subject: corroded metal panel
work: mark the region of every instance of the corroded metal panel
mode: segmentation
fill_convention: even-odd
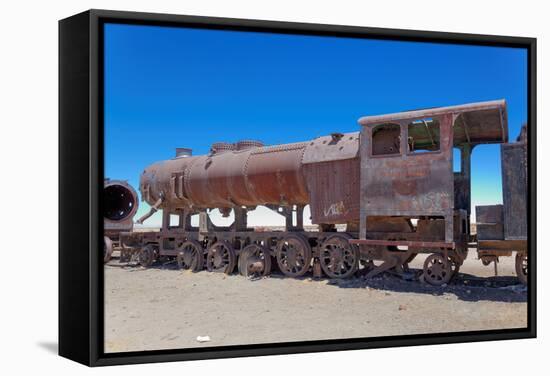
[[[305,205],[309,203],[309,198],[304,177],[302,173],[302,164],[301,162],[305,146],[305,143],[289,144],[260,148],[253,150],[244,170],[247,181],[248,190],[256,197],[258,204],[267,204],[286,205],[301,204]]]
[[[484,206],[476,206],[476,227],[478,240],[504,240],[503,219],[503,205],[486,205]]]
[[[188,171],[186,174],[186,181],[187,193],[193,205],[201,207],[202,206],[206,207],[213,202],[209,187],[207,166],[208,156],[199,156],[194,158],[193,163],[188,167]],[[219,205],[224,203],[215,203]]]
[[[470,177],[466,175],[459,173],[454,173],[454,205],[455,209],[461,209],[465,210],[470,211]]]
[[[355,244],[377,246],[403,246],[421,249],[443,248],[454,249],[455,247],[455,242],[450,242],[414,241],[409,241],[403,240],[399,241],[395,241],[379,239],[353,239],[349,241],[351,244]]]
[[[250,197],[244,183],[243,169],[246,162],[250,155],[250,152],[228,152],[218,155],[214,155],[205,160],[203,167],[206,184],[206,191],[207,197],[204,199],[213,207],[231,207],[235,205],[248,205],[250,201],[242,201],[238,198],[246,197]]]
[[[366,216],[386,215],[390,216],[439,215],[444,216],[453,210],[454,204],[452,161],[452,132],[451,128],[452,118],[449,114],[440,116],[440,151],[414,154],[408,153],[405,144],[401,143],[401,153],[381,156],[372,156],[372,143],[368,142],[362,143],[361,188],[361,194]],[[363,127],[364,136],[362,140],[371,140],[372,127]],[[401,139],[406,139],[405,128],[409,121],[401,122]]]
[[[310,195],[310,204],[312,223],[317,224],[321,223],[332,224],[358,222],[359,218],[359,185],[360,165],[359,158],[331,161],[320,163],[315,163],[304,165],[304,174],[307,182]]]
[[[527,143],[522,142],[501,145],[503,192],[504,216],[504,234],[506,240],[523,239],[527,239],[527,193]]]
[[[319,137],[313,140],[308,143],[304,152],[302,163],[306,164],[330,161],[346,160],[358,157],[359,147],[359,132],[355,132],[351,133],[334,133],[328,136]]]
[[[248,188],[247,177],[245,172],[247,163],[251,155],[250,151],[245,152],[231,153],[231,162],[225,165],[227,177],[227,182],[228,194],[231,202],[235,204],[237,203],[244,206],[257,206],[258,200],[253,191]]]
[[[485,205],[483,206],[476,206],[476,223],[503,223],[503,212],[502,205]]]

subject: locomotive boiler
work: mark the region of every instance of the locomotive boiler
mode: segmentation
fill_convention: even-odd
[[[157,162],[145,168],[141,175],[139,189],[143,200],[151,206],[151,210],[136,222],[142,223],[157,211],[162,211],[161,231],[124,233],[124,245],[138,250],[138,262],[147,267],[160,258],[176,258],[179,267],[231,273],[236,267],[242,275],[268,275],[275,264],[284,275],[299,277],[311,270],[317,277],[323,273],[331,278],[346,278],[361,268],[370,277],[390,269],[397,273],[408,273],[408,264],[419,254],[427,254],[422,276],[428,283],[439,285],[447,283],[457,272],[476,238],[470,231],[471,195],[470,157],[473,148],[482,144],[507,142],[507,121],[505,100],[493,101],[365,117],[359,120],[360,132],[334,133],[304,142],[267,146],[257,141],[245,140],[234,143],[219,142],[212,145],[209,154],[193,156],[190,149],[180,148],[173,159]],[[261,204],[285,218],[285,229],[256,229],[248,225],[247,214]],[[235,215],[231,226],[215,226],[210,219],[210,209],[219,209],[223,216]],[[315,230],[304,229],[303,211],[308,204]],[[452,169],[455,151],[460,157],[458,172]],[[197,213],[199,217],[199,227],[192,226],[191,217]]]
[[[296,210],[310,204],[313,223],[327,225],[341,223],[358,223],[359,132],[344,134],[337,133],[305,142],[264,147],[259,141],[241,141],[234,144],[224,143],[213,144],[208,155],[193,157],[188,149],[178,149],[175,159],[159,162],[145,168],[140,180],[140,189],[144,200],[156,210],[161,209],[169,211],[179,210],[189,213],[215,208],[227,215],[231,209],[250,210],[261,204],[276,210],[280,208]]]

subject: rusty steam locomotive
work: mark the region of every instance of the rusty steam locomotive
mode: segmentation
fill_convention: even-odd
[[[423,280],[435,285],[445,284],[456,274],[471,248],[476,248],[482,261],[487,264],[516,251],[518,276],[525,283],[527,272],[527,227],[527,179],[527,137],[508,145],[506,102],[499,100],[457,106],[410,111],[389,115],[364,117],[359,120],[361,131],[352,133],[335,133],[305,142],[268,146],[256,141],[241,141],[234,144],[214,143],[208,155],[193,156],[190,149],[177,149],[175,158],[150,165],[141,174],[139,188],[142,198],[152,209],[136,222],[142,223],[156,211],[162,210],[162,226],[159,231],[133,231],[131,227],[120,230],[120,247],[125,255],[134,254],[140,264],[147,267],[162,257],[175,258],[181,268],[231,273],[237,268],[242,275],[267,276],[275,265],[286,276],[299,277],[311,270],[317,277],[323,273],[331,278],[346,278],[365,267],[368,278],[390,269],[398,273],[406,272],[411,261],[420,253],[428,254],[423,267]],[[475,146],[489,143],[502,143],[504,205],[478,208],[478,234],[471,234],[470,155]],[[126,221],[133,216],[137,207],[136,195],[125,185],[111,195],[107,207],[113,208],[105,217],[111,222]],[[264,206],[284,217],[286,225],[282,231],[258,231],[247,225],[247,213],[260,205]],[[228,227],[215,226],[208,215],[211,209],[219,209],[223,216],[234,215],[234,222]],[[304,226],[303,213],[308,204],[317,231],[307,231]],[[460,154],[460,171],[453,171],[454,149]],[[191,225],[191,215],[199,215],[199,227]]]

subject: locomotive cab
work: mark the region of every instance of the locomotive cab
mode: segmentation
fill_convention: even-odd
[[[434,253],[425,261],[441,270],[441,265],[448,268],[447,272],[435,276],[431,283],[445,283],[465,259],[470,239],[471,174],[470,159],[472,149],[479,144],[507,142],[507,127],[506,104],[504,100],[494,101],[447,107],[410,111],[388,115],[363,117],[358,121],[362,125],[360,151],[361,162],[360,173],[360,216],[359,239],[350,241],[361,246],[361,252],[368,258],[386,260],[386,268],[378,268],[378,272],[394,266],[406,264],[419,253]],[[459,172],[453,172],[453,149],[459,149],[461,157]]]

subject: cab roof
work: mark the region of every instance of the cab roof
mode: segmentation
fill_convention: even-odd
[[[508,133],[506,103],[504,99],[451,106],[408,111],[390,114],[361,117],[358,121],[361,126],[373,126],[404,121],[411,121],[420,120],[439,116],[447,114],[453,114],[457,116],[453,126],[454,145],[466,144],[501,143],[508,141]]]

